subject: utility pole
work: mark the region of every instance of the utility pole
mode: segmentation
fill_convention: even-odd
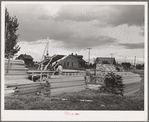
[[[136,55],[134,59],[134,65],[136,69]]]
[[[113,65],[112,58],[113,54],[111,52],[110,56],[111,54],[111,62]]]
[[[143,65],[145,63],[144,58],[144,48],[143,51]]]
[[[93,48],[86,48],[89,49],[89,56],[88,61],[90,66],[90,50]]]
[[[134,67],[136,64],[136,57],[135,55],[134,62]]]

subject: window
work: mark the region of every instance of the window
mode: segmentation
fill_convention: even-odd
[[[69,62],[67,62],[67,66],[69,67]]]
[[[72,63],[72,68],[73,66],[73,61]]]

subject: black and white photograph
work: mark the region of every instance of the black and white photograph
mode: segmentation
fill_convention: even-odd
[[[147,121],[148,99],[147,101],[148,93],[148,46],[148,29],[147,25],[148,19],[148,6],[147,2],[121,2],[75,1],[3,1],[1,5],[1,50],[1,100],[2,121],[9,121],[82,121]]]

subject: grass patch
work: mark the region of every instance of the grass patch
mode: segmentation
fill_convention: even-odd
[[[8,110],[143,110],[144,108],[143,103],[144,103],[143,99],[140,99],[140,97],[134,97],[130,96],[124,97],[113,95],[106,95],[99,93],[95,91],[90,90],[86,90],[81,92],[76,93],[72,93],[62,94],[61,96],[53,97],[52,96],[52,99],[40,97],[34,96],[25,96],[27,95],[22,96],[7,98],[6,97],[5,105],[5,109]],[[78,99],[94,100],[92,101],[94,102],[86,102],[78,101]],[[68,99],[67,101],[57,100],[51,100],[58,98],[63,98]]]

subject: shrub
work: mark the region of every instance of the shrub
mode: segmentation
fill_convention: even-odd
[[[40,95],[46,97],[50,97],[51,91],[51,86],[49,82],[47,80],[45,85],[45,83],[41,85],[41,90]]]
[[[141,64],[137,64],[136,67],[136,69],[141,69],[142,67],[142,65]]]
[[[122,77],[119,75],[114,74],[116,73],[110,72],[109,73],[108,72],[106,76],[105,74],[104,84],[105,84],[102,88],[102,92],[110,93],[115,94],[119,94],[123,95],[124,86]]]

